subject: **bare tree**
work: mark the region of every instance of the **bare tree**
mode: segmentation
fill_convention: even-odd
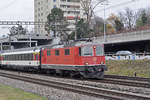
[[[129,8],[127,8],[126,7],[125,12],[119,12],[119,16],[120,20],[124,25],[125,28],[129,30],[130,30],[136,26],[137,15],[138,14]]]
[[[21,34],[25,35],[26,34],[28,30],[22,27],[22,25],[18,25],[17,27],[15,26],[11,27],[10,30],[10,35],[15,35],[20,34],[21,36]]]
[[[100,4],[105,1],[107,0],[81,0],[80,3],[81,1],[82,10],[83,8],[85,15],[86,13],[87,23],[89,24],[91,20],[91,18],[93,15],[94,9]]]

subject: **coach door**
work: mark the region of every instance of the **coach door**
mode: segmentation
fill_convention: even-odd
[[[42,64],[46,64],[47,54],[47,50],[45,49],[44,48],[41,52],[41,62]]]

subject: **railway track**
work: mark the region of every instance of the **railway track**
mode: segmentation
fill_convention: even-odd
[[[104,80],[99,81],[97,82],[105,83],[114,84],[128,86],[137,87],[146,88],[150,88],[150,78],[146,78],[134,77],[123,76],[109,75],[105,75],[105,76]]]
[[[121,85],[126,86],[136,87],[140,88],[138,87],[143,88],[149,88],[150,90],[150,78],[146,78],[132,77],[123,76],[111,75],[105,75],[105,78],[102,80],[87,79],[82,79],[84,82],[84,80],[89,82],[104,83],[108,84]],[[43,76],[48,76],[49,78],[49,75],[43,74],[39,74]],[[65,77],[65,79],[71,79],[73,78]],[[58,76],[54,76],[52,77],[61,78]],[[81,80],[79,79],[73,79],[76,80]],[[30,74],[32,73],[27,73]]]
[[[115,100],[126,100],[124,99],[133,100],[150,100],[150,97],[139,95],[129,93],[131,94],[129,94],[124,92],[120,92],[111,90],[104,89],[91,87],[87,86],[79,85],[71,84],[62,82],[58,82],[47,80],[45,80],[33,78],[23,76],[13,75],[15,74],[1,73],[0,71],[0,76],[9,78],[17,80],[19,80],[32,83],[36,84],[50,87],[54,88],[61,89],[73,92],[78,93],[85,95],[91,96],[104,99]]]
[[[104,80],[96,81],[95,82],[105,83],[112,84],[120,85],[127,86],[137,87],[140,88],[138,87],[143,88],[147,88],[148,89],[149,88],[150,90],[150,83],[146,82],[136,81],[127,80],[119,79],[120,80],[111,78],[105,78]]]
[[[105,78],[109,78],[118,79],[131,80],[139,81],[150,82],[150,78],[147,78],[135,77],[122,76],[114,75],[105,75]]]

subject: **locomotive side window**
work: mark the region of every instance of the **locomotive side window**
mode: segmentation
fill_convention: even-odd
[[[65,49],[65,55],[70,55],[70,49]]]
[[[50,56],[51,55],[51,51],[49,50],[47,50],[47,56]]]
[[[55,50],[55,55],[58,56],[59,56],[59,50]]]
[[[91,46],[84,46],[82,49],[82,56],[93,56],[93,47]]]
[[[79,56],[81,56],[81,48],[79,46]]]
[[[104,55],[104,51],[103,47],[99,46],[96,46],[96,56],[100,56]]]

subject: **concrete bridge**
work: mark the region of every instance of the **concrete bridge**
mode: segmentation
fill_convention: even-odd
[[[99,43],[110,44],[115,43],[119,43],[132,42],[141,41],[145,40],[143,41],[148,40],[150,40],[150,30],[143,30],[139,31],[132,32],[117,34],[111,35],[107,35],[106,37],[106,41],[104,41],[104,37],[103,36],[95,38],[95,41]]]

